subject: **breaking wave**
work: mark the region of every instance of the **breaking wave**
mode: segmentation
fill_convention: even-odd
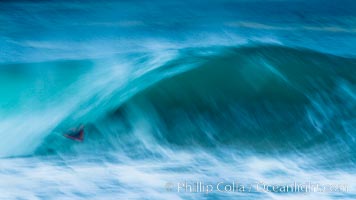
[[[136,158],[143,158],[147,156],[160,156],[162,149],[183,148],[187,149],[202,148],[232,148],[241,152],[268,153],[298,153],[317,152],[322,161],[338,158],[348,163],[353,163],[355,159],[354,131],[355,123],[355,103],[356,63],[354,59],[333,56],[304,49],[294,49],[281,46],[255,45],[256,46],[195,48],[168,51],[164,53],[149,53],[122,55],[107,59],[72,61],[59,61],[40,63],[2,65],[1,70],[5,81],[20,79],[13,91],[20,90],[22,102],[13,102],[5,109],[6,98],[2,103],[2,111],[8,114],[2,122],[2,143],[0,151],[2,156],[63,153],[79,153],[97,151],[114,150]],[[82,144],[65,139],[62,134],[67,130],[81,123],[86,124],[86,142]],[[31,90],[41,94],[35,98],[31,97],[31,93],[22,94]],[[12,115],[19,109],[23,110],[21,115]],[[49,89],[51,83],[58,86]],[[11,99],[11,91],[7,98]]]

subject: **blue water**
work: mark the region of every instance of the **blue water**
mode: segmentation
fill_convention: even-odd
[[[20,1],[0,1],[0,199],[230,199],[356,199],[356,5],[354,1],[281,0],[196,1]],[[86,127],[84,142],[76,142],[63,137],[63,133],[82,124]]]

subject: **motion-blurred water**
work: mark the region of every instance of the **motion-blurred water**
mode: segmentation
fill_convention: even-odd
[[[356,110],[356,3],[349,1],[241,1],[208,1],[204,2],[168,1],[121,1],[86,1],[0,1],[0,181],[0,199],[255,199],[356,199],[356,148],[355,144]],[[85,124],[85,138],[82,143],[63,138],[63,133],[80,124]],[[282,190],[284,185],[304,184],[304,190]]]

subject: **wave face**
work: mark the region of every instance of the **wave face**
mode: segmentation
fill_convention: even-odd
[[[120,152],[126,151],[134,156],[155,152],[157,146],[187,148],[195,147],[212,148],[230,147],[246,151],[269,153],[289,153],[297,151],[305,152],[315,148],[330,147],[337,154],[352,163],[354,158],[355,149],[350,128],[354,126],[355,115],[352,111],[355,107],[354,97],[355,77],[353,73],[355,66],[355,60],[322,54],[303,49],[299,50],[278,46],[251,46],[253,47],[189,49],[180,50],[171,58],[156,68],[150,69],[120,84],[118,80],[122,74],[114,74],[112,79],[104,75],[109,81],[95,90],[91,89],[87,100],[79,103],[79,108],[70,111],[54,125],[53,133],[47,132],[47,137],[34,151],[41,154],[69,151],[72,153],[95,149],[115,149]],[[72,126],[83,122],[88,124],[87,143],[78,145],[62,138],[61,133]],[[93,81],[99,72],[96,69],[89,79],[92,85],[97,85]],[[139,58],[138,64],[146,65],[150,58]],[[328,157],[330,152],[319,152],[322,158]],[[143,135],[136,135],[140,125],[143,130]],[[74,118],[82,109],[86,112]],[[133,144],[142,148],[132,148]],[[113,71],[105,69],[107,74]],[[107,95],[100,95],[106,90]],[[149,147],[144,145],[151,142]],[[67,98],[60,101],[66,102]],[[339,149],[344,149],[338,153]]]

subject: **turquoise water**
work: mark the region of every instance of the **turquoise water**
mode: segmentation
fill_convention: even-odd
[[[209,1],[205,4],[181,2],[89,2],[85,4],[80,2],[26,1],[0,2],[0,5],[0,58],[0,180],[0,199],[259,199],[354,199],[356,195],[355,175],[356,149],[355,143],[356,107],[355,15],[353,2],[345,1],[343,6],[326,1],[321,9],[319,1],[221,1]],[[84,142],[76,142],[63,137],[63,133],[82,124],[86,125]],[[293,185],[313,185],[312,189],[291,190]],[[275,5],[283,9],[275,11]]]

